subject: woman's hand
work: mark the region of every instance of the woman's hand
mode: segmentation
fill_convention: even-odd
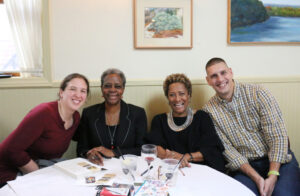
[[[191,165],[189,163],[190,155],[189,154],[185,154],[180,166],[180,168],[187,167],[191,167]]]
[[[39,169],[39,167],[36,162],[31,159],[27,164],[21,167],[19,167],[19,170],[24,174],[25,174],[35,171]]]
[[[157,158],[158,156],[161,160],[162,159],[166,158],[166,151],[163,147],[159,146],[157,146]]]
[[[175,151],[171,151],[167,149],[166,150],[166,157],[164,158],[171,158],[179,160],[182,158],[183,154],[179,153]],[[189,159],[189,155],[187,154],[185,154],[180,166],[181,168],[184,167],[190,167],[190,165],[188,161]]]
[[[103,166],[103,158],[99,152],[99,150],[97,150],[101,147],[96,147],[92,149],[87,152],[87,157],[89,161],[95,164]]]

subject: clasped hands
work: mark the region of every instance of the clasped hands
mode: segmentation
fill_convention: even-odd
[[[278,177],[274,175],[270,175],[269,177],[265,179],[260,176],[260,177],[257,181],[256,179],[256,184],[261,195],[262,196],[271,196],[275,187],[277,180]]]
[[[93,148],[86,153],[88,154],[86,154],[89,161],[95,164],[103,166],[103,156],[108,157],[113,157],[115,156],[114,152],[110,149],[106,148],[102,146],[97,147]]]

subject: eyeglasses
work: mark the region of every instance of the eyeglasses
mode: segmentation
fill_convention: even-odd
[[[114,87],[116,89],[122,89],[123,87],[123,85],[119,84],[104,84],[102,87],[105,89],[110,89]]]

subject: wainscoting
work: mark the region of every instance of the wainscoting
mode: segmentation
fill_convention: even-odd
[[[19,87],[10,88],[0,87],[0,101],[1,105],[0,114],[0,141],[3,141],[17,126],[30,109],[40,103],[51,101],[57,99],[57,95],[59,87],[59,82],[54,82],[51,87],[35,87],[17,88]],[[300,131],[298,131],[300,127],[300,77],[295,77],[281,78],[242,78],[237,80],[241,82],[258,83],[269,89],[276,98],[281,108],[288,132],[292,148],[298,160],[300,160]],[[169,109],[167,101],[163,94],[162,81],[128,81],[125,91],[124,96],[125,101],[145,108],[148,118],[148,125],[150,125],[153,116],[156,114],[168,111]],[[210,97],[214,95],[214,91],[208,86],[204,80],[192,80],[193,86],[192,100],[191,104],[193,108],[199,109],[208,101]],[[91,81],[91,94],[85,106],[95,104],[103,101],[100,90],[98,81]],[[70,158],[75,156],[75,149],[76,143],[72,142],[64,157]]]

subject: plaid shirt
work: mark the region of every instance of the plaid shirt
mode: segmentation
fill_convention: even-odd
[[[269,92],[258,85],[246,84],[239,83],[235,81],[234,90],[234,94],[231,102],[222,99],[216,95],[210,99],[203,109],[208,112],[213,120],[216,130],[225,148],[224,155],[228,162],[229,162],[227,166],[232,170],[237,170],[246,162],[268,156],[271,162],[288,163],[291,159],[291,155],[288,154],[288,138],[287,133],[279,106],[275,99]]]

